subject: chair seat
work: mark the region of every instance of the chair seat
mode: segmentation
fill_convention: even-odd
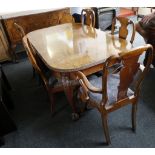
[[[117,74],[113,74],[109,76],[108,80],[108,84],[107,88],[108,88],[107,92],[108,96],[108,103],[111,104],[112,104],[117,101],[117,99],[118,89],[117,89],[119,85],[119,75]],[[99,104],[101,103],[102,99],[102,94],[98,93],[89,92],[89,96],[90,100]],[[102,88],[102,77],[96,77],[98,78],[94,78],[90,80],[90,83],[94,86],[98,88]],[[134,96],[134,92],[130,89],[128,89],[127,96],[128,97],[132,96],[133,94]],[[80,90],[82,90],[81,88]]]

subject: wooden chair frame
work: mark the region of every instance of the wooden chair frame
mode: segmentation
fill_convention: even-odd
[[[128,53],[123,53],[119,55],[121,56],[112,56],[106,60],[106,61],[103,65],[102,87],[103,88],[98,88],[94,86],[91,84],[83,73],[79,71],[77,73],[82,90],[82,94],[79,90],[80,94],[79,95],[81,100],[94,107],[97,108],[101,115],[102,121],[102,123],[107,144],[111,144],[110,137],[108,127],[108,123],[107,118],[109,113],[114,111],[129,104],[132,104],[132,113],[131,117],[132,123],[132,130],[135,131],[136,129],[136,119],[137,103],[140,91],[140,88],[142,81],[147,73],[151,63],[153,56],[153,49],[151,45],[147,43],[147,45],[133,49]],[[117,69],[120,76],[120,82],[118,86],[117,101],[112,104],[109,105],[108,95],[107,88],[108,75],[111,74],[107,71],[116,64],[121,62],[124,65],[113,70],[112,74],[116,73]],[[136,81],[133,94],[132,96],[127,96],[127,93],[129,86],[133,81],[133,79],[135,75],[138,70],[142,72],[141,73],[139,77]],[[150,54],[149,55],[146,67],[143,68],[138,61],[139,56],[146,51]],[[91,92],[101,94],[102,94],[102,99],[100,103],[98,103],[95,101],[90,99],[89,93]],[[126,78],[126,75],[128,75],[128,78]]]
[[[19,33],[22,39],[26,34],[22,26],[16,23],[14,23],[14,25],[16,29]],[[39,68],[43,68],[40,66],[43,66],[44,63],[39,59],[38,55],[37,55],[35,50],[32,50],[33,54],[33,56],[37,62],[37,64],[41,67]],[[32,56],[28,51],[27,53],[27,49],[26,51],[28,58],[31,63],[32,65],[33,63]],[[33,78],[35,75],[35,69],[33,68]],[[31,66],[33,67],[33,65]],[[24,46],[24,43],[23,44]]]
[[[95,27],[95,12],[91,9],[83,9],[81,12],[81,21],[83,25],[85,21],[86,25],[90,26],[91,27]]]
[[[135,26],[132,20],[129,19],[125,17],[115,17],[112,22],[112,27],[111,34],[114,35],[114,33],[116,25],[116,21],[118,20],[119,21],[121,25],[119,29],[119,38],[126,39],[128,34],[128,31],[127,26],[130,24],[132,24],[132,29],[133,29],[130,41],[131,45],[133,43],[135,36]]]
[[[20,34],[21,38],[22,39],[26,34],[22,26],[16,23],[14,23],[14,25],[18,33]],[[26,51],[28,58],[32,65],[32,62],[30,54]],[[33,78],[35,75],[35,69],[33,67]],[[24,45],[24,44],[23,43],[23,45]]]

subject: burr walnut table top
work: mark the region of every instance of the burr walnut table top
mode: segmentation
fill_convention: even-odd
[[[61,72],[71,72],[86,69],[99,64],[103,63],[109,56],[113,55],[117,55],[122,52],[128,52],[132,47],[129,41],[124,40],[110,34],[97,29],[91,28],[85,25],[67,23],[69,24],[64,24],[41,29],[33,31],[27,34],[27,36],[33,46],[36,50],[38,54],[50,69]],[[23,41],[27,38],[25,37]]]

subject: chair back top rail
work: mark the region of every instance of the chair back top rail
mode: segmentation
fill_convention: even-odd
[[[71,72],[79,70],[86,69],[99,64],[103,63],[108,57],[112,55],[116,55],[122,52],[128,52],[132,48],[132,44],[127,40],[118,37],[94,28],[78,23],[66,23],[68,24],[63,24],[34,31],[27,34],[29,40],[37,52],[37,53],[47,66],[52,70],[63,72]]]
[[[119,71],[115,74],[117,74],[119,79],[119,82],[117,86],[117,101],[119,101],[128,97],[128,91],[132,83],[136,84],[134,86],[135,93],[134,91],[134,96],[138,96],[139,92],[140,85],[143,79],[149,68],[153,58],[153,47],[149,44],[147,44],[147,45],[132,49],[130,52],[126,53],[122,53],[118,56],[112,56],[108,58],[104,64],[103,69],[102,85],[103,93],[103,100],[106,105],[108,98],[107,99],[108,94],[107,89],[108,91],[108,77],[110,77],[110,74],[114,72],[111,71],[111,68],[117,70],[116,69],[116,67],[111,67],[114,66],[116,63]],[[142,71],[141,66],[139,60],[140,57],[145,51],[149,53],[149,57],[145,68]],[[109,69],[110,67],[110,71],[109,73]],[[140,72],[137,71],[141,70],[140,71]]]
[[[95,27],[95,14],[94,10],[90,9],[82,9],[81,14],[81,20],[82,24],[86,23],[86,25],[88,25],[92,27]]]
[[[135,27],[133,21],[125,17],[115,17],[112,22],[112,27],[111,34],[114,35],[114,33],[116,25],[116,23],[117,19],[120,23],[121,24],[119,28],[119,37],[123,39],[127,39],[128,33],[128,29],[127,28],[130,23],[132,26],[132,32],[130,42],[133,43],[135,36]]]

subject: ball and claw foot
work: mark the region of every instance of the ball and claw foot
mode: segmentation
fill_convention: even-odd
[[[72,113],[72,120],[75,121],[79,119],[79,114],[77,113]]]

